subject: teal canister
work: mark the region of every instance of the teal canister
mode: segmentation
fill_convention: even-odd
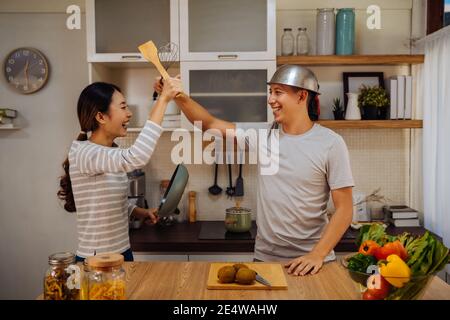
[[[351,55],[354,53],[355,35],[355,13],[353,8],[343,8],[339,9],[336,17],[336,55]]]

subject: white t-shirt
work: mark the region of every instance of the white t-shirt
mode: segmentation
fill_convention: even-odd
[[[277,173],[272,175],[264,175],[260,174],[261,163],[258,163],[258,170],[257,207],[256,220],[258,229],[255,244],[255,258],[264,261],[286,261],[309,253],[320,239],[326,226],[329,221],[326,210],[331,190],[354,186],[347,146],[342,137],[333,131],[318,124],[314,124],[310,130],[300,135],[285,134],[280,127],[279,136],[279,167]],[[237,123],[235,128],[245,130],[250,129],[271,128],[268,123]],[[335,260],[333,249],[324,261]],[[244,137],[242,131],[236,130],[237,140]],[[254,148],[255,144],[249,144],[249,149]]]

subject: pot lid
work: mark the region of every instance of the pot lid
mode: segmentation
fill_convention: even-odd
[[[246,208],[242,207],[229,207],[231,208],[227,208],[226,211],[227,213],[240,214],[244,214],[251,213],[251,209]]]

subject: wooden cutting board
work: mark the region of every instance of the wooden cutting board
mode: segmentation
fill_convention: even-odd
[[[283,290],[287,289],[287,284],[282,264],[272,263],[247,263],[246,261],[245,265],[254,270],[261,276],[271,283],[271,287],[266,286],[256,281],[250,285],[243,285],[235,283],[219,283],[217,275],[219,269],[224,266],[231,266],[235,263],[211,263],[210,266],[207,285],[207,289],[230,290]]]

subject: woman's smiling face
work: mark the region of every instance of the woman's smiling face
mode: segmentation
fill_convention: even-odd
[[[119,92],[115,91],[112,97],[112,100],[108,110],[107,114],[104,114],[104,119],[105,121],[102,127],[103,131],[104,129],[108,135],[114,137],[122,137],[126,136],[129,122],[132,115],[131,111],[130,111],[123,95]]]

